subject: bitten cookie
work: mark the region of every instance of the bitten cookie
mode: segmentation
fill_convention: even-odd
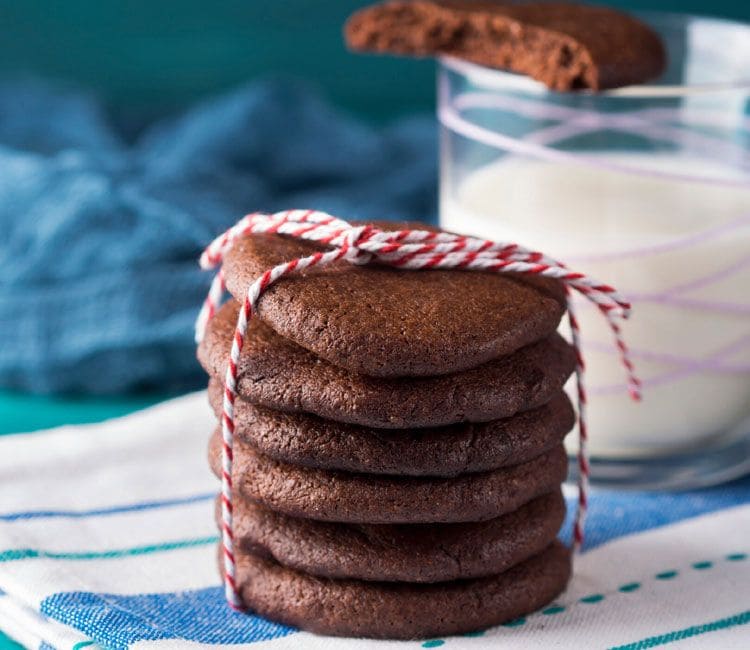
[[[236,498],[234,502],[234,531],[236,543],[240,549],[277,562],[286,567],[321,577],[358,579],[372,581],[434,582],[489,576],[498,574],[540,552],[554,540],[565,515],[565,502],[559,489],[532,501],[513,512],[484,522],[449,524],[383,525],[329,523],[291,517],[271,511],[246,499]],[[217,499],[217,523],[221,519]]]
[[[504,2],[452,0],[416,0],[387,2],[362,9],[351,16],[345,28],[346,41],[353,50],[422,56],[444,54],[494,68],[505,69],[527,75],[556,90],[565,91],[586,88],[597,90],[642,83],[661,75],[666,65],[666,54],[659,36],[644,23],[615,9],[563,2]]]
[[[293,516],[319,520],[356,523],[432,523],[478,521],[490,519],[510,512],[537,497],[557,489],[567,476],[568,458],[562,445],[526,463],[489,472],[470,474],[452,478],[438,478],[383,476],[310,469],[282,463],[260,455],[247,445],[235,440],[233,478],[235,488],[240,494],[273,510]],[[209,444],[209,462],[214,473],[219,477],[221,465],[221,437],[216,433]]]
[[[318,267],[281,279],[263,295],[258,306],[258,316],[277,332],[325,360],[356,373],[380,377],[438,375],[468,369],[551,335],[556,329],[565,310],[565,296],[561,285],[555,280],[506,274],[439,270],[413,271],[375,266],[361,267],[340,261],[323,268]],[[280,263],[324,250],[324,246],[275,235],[253,235],[237,241],[226,257],[224,265],[227,287],[238,300],[243,299],[250,283],[265,271]],[[404,227],[434,230],[425,224],[376,222],[377,227],[389,231]]]
[[[327,419],[379,428],[402,428],[440,426],[466,421],[481,422],[504,418],[545,404],[561,389],[575,367],[576,360],[573,348],[557,334],[502,357],[462,372],[434,377],[381,379],[354,374],[326,362],[281,336],[256,318],[249,323],[244,347],[238,363],[237,388],[239,395],[252,403],[281,411],[312,413]],[[234,300],[221,307],[208,325],[205,336],[198,349],[198,359],[210,375],[224,377],[239,306]]]
[[[359,637],[407,639],[456,634],[487,628],[526,614],[548,603],[564,589],[570,575],[570,557],[567,549],[556,541],[540,553],[499,575],[477,579],[427,584],[394,583],[323,579],[289,569],[241,551],[237,555],[237,582],[242,599],[246,605],[259,615],[320,634]]]
[[[235,401],[235,435],[261,453],[280,461],[308,467],[377,474],[450,477],[465,473],[480,472],[525,462],[558,445],[575,424],[575,413],[567,396],[561,390],[544,406],[517,414],[509,418],[482,423],[462,423],[446,427],[403,430],[385,430],[340,423],[303,413],[285,413],[253,405],[243,399]],[[217,416],[221,415],[223,394],[222,382],[213,378],[209,383],[209,399]]]

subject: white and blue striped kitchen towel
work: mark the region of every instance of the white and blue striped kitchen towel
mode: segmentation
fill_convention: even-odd
[[[679,648],[749,648],[750,636],[750,479],[722,487],[680,494],[593,492],[587,550],[576,562],[575,577],[566,593],[544,610],[508,624],[473,635],[406,642],[364,641],[318,637],[226,608],[215,561],[216,532],[212,512],[217,483],[207,469],[206,448],[213,421],[204,394],[199,392],[111,422],[0,438],[0,629],[28,647],[75,649],[100,646],[110,648],[270,647],[312,650],[383,647],[466,649],[473,648],[614,648],[635,650],[669,645]]]

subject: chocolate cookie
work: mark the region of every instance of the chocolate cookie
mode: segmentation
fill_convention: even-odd
[[[402,430],[385,430],[340,423],[303,413],[289,414],[253,405],[243,399],[235,402],[235,435],[260,452],[276,460],[306,467],[378,474],[445,477],[494,469],[527,461],[559,444],[575,422],[575,414],[567,396],[561,391],[553,396],[550,402],[538,408],[517,414],[509,418],[482,423],[464,423],[438,428]],[[218,417],[222,409],[223,385],[217,378],[209,382],[208,394],[212,406]]]
[[[560,2],[502,2],[442,0],[389,1],[363,9],[352,15],[345,28],[346,42],[354,50],[423,56],[440,54],[452,56],[493,68],[505,69],[527,75],[542,82],[552,89],[564,91],[585,88],[599,90],[646,82],[662,74],[666,64],[665,50],[658,35],[644,23],[615,9]]]
[[[562,444],[526,463],[489,472],[470,474],[452,478],[403,477],[361,474],[305,468],[275,461],[259,454],[239,440],[235,440],[233,480],[236,490],[242,495],[271,509],[288,515],[319,520],[355,523],[443,523],[487,520],[512,511],[533,499],[556,489],[566,478],[568,466],[567,456]],[[220,477],[221,457],[221,438],[218,433],[211,437],[209,448],[209,462],[215,474]]]
[[[319,358],[276,333],[256,318],[249,323],[246,342],[238,364],[238,393],[252,403],[281,411],[313,413],[327,419],[380,428],[402,428],[440,426],[466,421],[483,422],[506,417],[545,404],[560,390],[575,367],[575,354],[572,348],[557,334],[478,367],[450,375],[418,378],[380,379],[350,373]],[[224,377],[239,305],[231,300],[222,307],[208,325],[206,334],[198,349],[198,358],[210,375]]]
[[[511,513],[483,522],[448,524],[380,525],[331,523],[291,517],[272,511],[245,499],[234,499],[234,536],[240,549],[277,562],[285,567],[323,577],[336,578],[352,578],[373,581],[434,582],[481,577],[498,574],[540,552],[554,540],[565,516],[565,502],[559,490],[537,498]]]
[[[542,552],[499,575],[477,579],[427,584],[394,583],[323,579],[282,567],[278,564],[243,552],[238,553],[237,572],[238,586],[243,602],[257,614],[279,622],[321,634],[357,637],[408,639],[464,633],[487,628],[531,612],[545,605],[564,590],[570,575],[570,552],[559,542],[555,541]]]
[[[274,330],[324,359],[353,372],[380,377],[437,375],[468,369],[551,335],[555,330],[565,310],[565,296],[561,285],[553,280],[487,272],[445,270],[411,271],[375,266],[360,267],[341,261],[323,268],[318,267],[278,281],[260,300],[258,314]],[[235,243],[224,262],[227,287],[236,298],[244,300],[249,284],[275,265],[325,249],[321,246],[274,235],[253,235]],[[379,222],[377,226],[388,231],[408,227],[432,229],[424,224]]]

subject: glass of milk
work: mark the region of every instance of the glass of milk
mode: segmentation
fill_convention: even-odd
[[[530,246],[615,287],[634,303],[633,315],[623,328],[644,387],[642,403],[629,401],[623,372],[603,318],[583,300],[578,307],[591,403],[588,410],[593,480],[601,484],[673,489],[720,482],[750,471],[750,26],[721,20],[675,15],[648,14],[643,17],[662,35],[669,53],[669,70],[657,83],[602,92],[555,93],[531,79],[451,59],[440,60],[437,107],[441,124],[440,224],[446,229]]]

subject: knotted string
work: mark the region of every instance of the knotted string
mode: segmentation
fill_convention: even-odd
[[[576,371],[579,439],[578,462],[578,481],[579,495],[573,533],[573,549],[579,550],[584,540],[584,525],[588,502],[589,463],[587,449],[586,403],[587,397],[584,382],[584,360],[581,353],[579,325],[573,308],[572,293],[576,291],[596,305],[611,329],[627,379],[630,395],[635,400],[640,399],[640,382],[636,376],[618,321],[629,316],[631,306],[612,287],[569,269],[556,260],[513,243],[496,243],[485,239],[421,230],[383,231],[370,225],[356,226],[325,213],[309,210],[292,210],[271,214],[254,213],[245,217],[210,244],[199,259],[202,269],[213,269],[222,265],[225,256],[236,240],[252,234],[277,234],[327,245],[331,249],[280,264],[266,271],[249,286],[239,312],[224,381],[222,418],[221,525],[226,598],[232,608],[241,609],[242,605],[237,589],[233,531],[232,486],[233,445],[235,427],[234,406],[237,395],[237,369],[249,322],[255,313],[259,299],[272,284],[281,278],[315,266],[323,266],[344,259],[353,264],[362,265],[374,262],[392,267],[415,270],[444,269],[537,275],[556,279],[565,285],[572,343],[577,357]],[[221,267],[213,281],[196,323],[196,342],[202,341],[207,325],[221,304],[226,290],[224,275]]]

